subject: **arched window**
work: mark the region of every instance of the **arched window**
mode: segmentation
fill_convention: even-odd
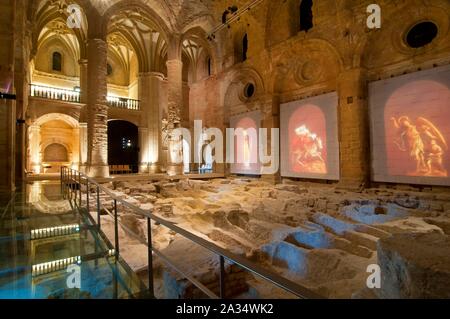
[[[313,2],[312,0],[302,0],[300,6],[300,31],[304,31],[306,32],[310,30],[313,26],[313,14],[312,10]]]
[[[211,59],[209,56],[207,59],[207,72],[208,76],[211,76],[212,74],[212,70]]]
[[[61,53],[57,52],[54,52],[52,56],[52,70],[55,71],[61,72],[62,70],[62,57]]]
[[[107,67],[107,76],[111,76],[113,72],[113,68],[112,67],[108,62]]]
[[[242,61],[246,61],[247,60],[248,44],[248,37],[247,33],[246,33],[243,38],[242,43]]]

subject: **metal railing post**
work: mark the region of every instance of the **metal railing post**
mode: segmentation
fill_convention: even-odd
[[[82,189],[81,174],[82,173],[78,172],[78,176],[79,190],[79,206],[81,209],[82,203]]]
[[[152,241],[151,220],[148,216],[147,220],[148,248],[148,287],[149,293],[151,298],[154,298],[154,289],[153,268],[153,262]]]
[[[120,249],[119,244],[119,237],[118,220],[118,216],[117,201],[118,200],[114,199],[114,218],[115,242],[115,255],[117,259],[119,256]]]
[[[226,294],[225,285],[225,261],[223,256],[220,256],[220,279],[220,297],[221,299],[225,299],[225,292]]]
[[[65,167],[64,172],[64,186],[63,184],[64,192],[64,199],[68,199],[67,192],[67,170]]]
[[[63,191],[63,167],[61,167],[60,176],[60,190],[62,197],[63,195],[62,196]]]
[[[72,171],[70,168],[69,170],[68,187],[69,187],[68,190],[68,197],[71,202],[72,198]]]
[[[98,185],[97,186],[97,218],[98,230],[101,230],[101,214],[100,197],[100,189]]]
[[[86,177],[86,203],[87,213],[90,214],[90,188],[89,181]]]

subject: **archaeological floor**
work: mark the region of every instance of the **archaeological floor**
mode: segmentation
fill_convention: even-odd
[[[107,186],[116,194],[144,209],[154,209],[155,214],[234,253],[243,256],[311,289],[325,298],[448,298],[450,293],[447,285],[450,263],[450,247],[448,237],[450,230],[450,195],[446,193],[432,193],[406,187],[392,187],[373,188],[358,192],[341,190],[333,185],[322,185],[291,182],[275,186],[255,179],[231,178],[205,181],[193,180],[150,182],[113,182]],[[162,226],[154,224],[153,241],[158,248],[183,267],[184,271],[197,279],[212,290],[218,289],[217,257]],[[146,238],[146,219],[125,210],[119,218],[126,227],[120,230],[122,246],[121,253],[130,266],[144,277],[147,261],[144,247],[136,237]],[[289,294],[268,284],[236,266],[227,287],[227,297],[292,298]],[[157,292],[161,298],[189,298],[203,296],[188,281],[165,266],[163,261],[155,260],[155,269],[159,284]],[[370,265],[379,265],[381,269],[381,289],[369,289],[367,283]],[[109,236],[113,236],[113,219],[105,219]]]
[[[257,298],[410,299],[450,298],[450,0],[367,1],[352,0],[0,0],[0,258],[0,299],[91,299],[141,298],[150,299],[214,298],[247,299]]]
[[[409,187],[388,187],[372,188],[357,192],[343,190],[333,185],[289,181],[275,185],[254,178],[236,177],[202,180],[185,178],[176,180],[151,180],[135,177],[135,181],[114,181],[101,184],[114,195],[144,210],[152,210],[155,215],[238,256],[242,257],[312,291],[322,298],[346,298],[367,299],[390,298],[448,298],[450,211],[450,194],[426,191]],[[111,263],[111,257],[97,254],[108,249],[106,242],[90,231],[91,223],[87,218],[74,212],[74,207],[61,196],[59,181],[38,181],[27,184],[22,193],[18,193],[9,208],[5,206],[1,226],[2,236],[27,241],[25,234],[31,229],[42,229],[59,225],[79,225],[67,233],[31,238],[31,247],[18,242],[14,250],[4,239],[0,252],[10,257],[2,260],[2,268],[10,269],[31,263],[35,265],[48,260],[63,260],[68,256],[82,256],[82,290],[75,292],[60,288],[67,275],[56,268],[37,276],[33,272],[12,270],[0,279],[0,298],[126,298],[140,294],[143,298],[148,287],[147,230],[147,219],[119,203],[118,230],[122,263]],[[219,258],[210,251],[156,222],[152,222],[152,244],[165,256],[153,255],[154,290],[156,298],[203,298],[208,297],[185,278],[193,278],[215,293],[219,293]],[[234,299],[275,298],[293,299],[297,297],[239,266],[226,261],[225,297]],[[101,228],[107,238],[114,243],[114,218],[105,212],[114,210],[110,195],[101,194],[99,198],[104,208],[100,216]],[[370,278],[374,265],[381,271],[380,288],[373,289]],[[91,218],[98,219],[95,190],[91,189],[89,202]],[[124,287],[117,283],[111,264],[118,268],[119,279],[127,283]],[[166,258],[178,267],[176,272],[167,262]],[[82,206],[87,204],[87,197],[82,196]]]

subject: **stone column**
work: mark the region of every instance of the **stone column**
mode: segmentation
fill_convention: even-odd
[[[180,57],[167,61],[168,87],[168,112],[169,130],[180,127],[181,119],[181,112],[183,105],[183,89],[182,74],[183,64]],[[169,136],[169,146],[167,172],[170,175],[183,175],[183,163],[176,163],[183,159],[182,151],[182,142],[181,138],[176,140]]]
[[[263,113],[263,117],[261,122],[262,128],[267,128],[267,144],[266,146],[268,154],[272,155],[271,152],[271,144],[272,142],[271,129],[274,128],[280,129],[280,117],[279,112],[280,106],[279,95],[275,95],[265,103],[267,112]],[[281,174],[280,167],[281,163],[279,162],[279,167],[276,173],[272,174],[263,174],[262,179],[270,183],[276,184],[281,182]],[[280,149],[277,155],[278,159],[280,161]],[[280,147],[279,139],[278,142],[278,147]]]
[[[88,92],[87,99],[88,117],[88,160],[89,166],[88,171],[88,175],[92,177],[109,177],[108,154],[108,142],[107,131],[108,109],[106,104],[107,86],[107,44],[105,39],[96,38],[88,39]]]
[[[82,59],[79,61],[80,71],[80,91],[81,89],[80,98],[80,102],[83,104],[87,104],[88,97],[88,60],[86,59]]]
[[[81,172],[86,173],[87,173],[88,159],[88,124],[86,123],[80,123],[79,126],[79,167]]]
[[[340,151],[340,171],[341,175],[340,182],[340,187],[351,189],[359,189],[368,185],[370,174],[369,132],[368,113],[366,74],[365,69],[357,68],[348,70],[340,74],[338,81],[339,99]]]
[[[161,86],[163,79],[163,75],[156,72],[148,72],[139,74],[139,96],[140,104],[143,115],[142,126],[146,128],[146,136],[141,138],[141,133],[140,135],[141,153],[142,163],[147,165],[147,172],[150,167],[152,172],[158,172],[160,164],[159,158],[161,123],[161,112],[160,108],[161,102]]]
[[[81,130],[80,127],[77,127],[73,129],[73,135],[72,154],[72,161],[71,166],[76,169],[79,170],[81,165],[80,164],[80,134]]]
[[[138,130],[139,138],[138,136],[139,142],[139,173],[144,174],[149,172],[149,166],[150,162],[149,157],[149,151],[148,134],[148,130],[147,128],[139,127]]]
[[[15,155],[14,157],[16,118],[16,102],[11,100],[0,99],[0,177],[0,192],[11,192],[14,190],[15,174]],[[0,50],[0,92],[14,94],[14,53],[15,55],[14,44],[15,40],[14,33],[14,5],[14,1],[10,0],[0,1],[0,10],[2,13],[2,22],[0,25],[0,41],[4,44]]]
[[[41,155],[40,157],[41,131],[40,126],[36,125],[33,125],[28,128],[29,144],[29,170],[36,174],[41,173]]]

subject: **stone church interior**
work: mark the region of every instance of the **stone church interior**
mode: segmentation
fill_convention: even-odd
[[[0,299],[209,299],[450,299],[450,2],[446,0],[169,0],[1,0],[0,5],[0,251]]]

